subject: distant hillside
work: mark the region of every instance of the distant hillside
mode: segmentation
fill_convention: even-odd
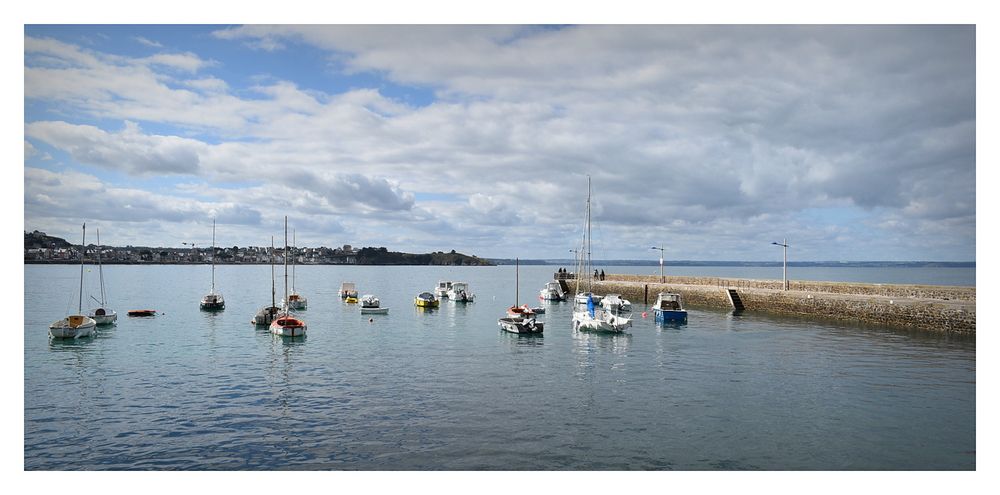
[[[360,265],[448,265],[471,266],[487,266],[492,265],[489,261],[473,256],[457,253],[453,250],[449,253],[440,252],[423,254],[417,254],[388,251],[385,247],[375,248],[367,247],[359,250],[356,256],[356,263]]]
[[[42,232],[36,230],[30,233],[26,232],[24,234],[24,249],[32,249],[47,248],[51,249],[68,248],[72,247],[72,244],[61,238],[50,236]]]

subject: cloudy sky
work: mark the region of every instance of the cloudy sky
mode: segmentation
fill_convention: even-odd
[[[301,245],[383,246],[408,252],[455,250],[486,257],[571,258],[582,237],[588,176],[593,177],[594,257],[656,259],[649,246],[664,244],[667,258],[705,260],[775,260],[781,252],[769,242],[788,238],[790,258],[801,260],[976,260],[975,27],[968,26],[82,26],[27,25],[24,30],[24,228],[78,240],[80,222],[101,228],[104,243],[179,247],[182,242],[208,243],[215,217],[220,245],[265,245],[287,215]]]

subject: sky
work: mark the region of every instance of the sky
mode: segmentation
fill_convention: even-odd
[[[300,246],[380,246],[406,252],[457,251],[483,257],[572,258],[582,239],[589,177],[592,181],[593,257],[601,259],[657,259],[661,245],[668,260],[781,260],[781,248],[770,243],[787,239],[790,260],[976,261],[976,30],[970,25],[277,25],[25,25],[24,30],[24,227],[79,242],[80,224],[100,228],[103,244],[181,247],[183,241],[208,246],[216,219],[218,245],[268,245],[273,234],[279,243],[285,214]]]

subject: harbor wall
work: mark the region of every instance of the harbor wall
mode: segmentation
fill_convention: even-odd
[[[743,302],[745,311],[820,317],[947,333],[975,334],[975,287],[960,287],[796,281],[790,283],[790,291],[781,290],[781,281],[729,279],[706,277],[665,277],[665,283],[659,283],[659,276],[608,275],[605,281],[593,281],[593,292],[597,294],[619,293],[631,301],[636,309],[649,307],[654,301],[658,292],[673,292],[681,294],[687,307],[733,309],[726,290],[731,288],[736,290]]]

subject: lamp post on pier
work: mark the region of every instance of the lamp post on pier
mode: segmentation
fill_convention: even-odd
[[[661,247],[656,247],[654,246],[650,248],[653,250],[660,250],[660,256],[659,261],[660,271],[661,283],[665,282],[664,281],[663,269],[664,259],[664,249],[661,244]]]
[[[772,242],[771,244],[783,247],[783,290],[788,291],[787,268],[787,250],[788,246],[787,243],[787,239],[783,239],[782,243]]]

